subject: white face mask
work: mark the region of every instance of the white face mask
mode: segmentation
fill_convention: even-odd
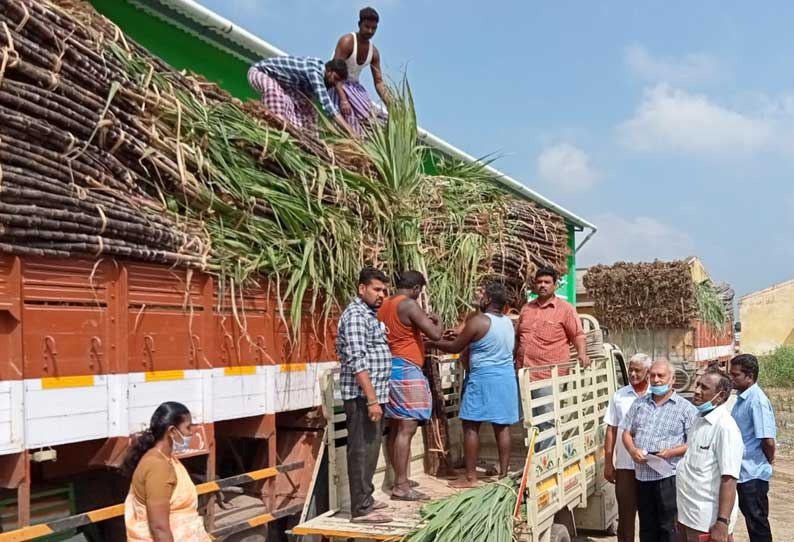
[[[176,429],[177,434],[178,433],[182,440],[181,442],[177,442],[172,435],[172,449],[175,454],[180,454],[185,452],[190,449],[190,443],[193,435],[183,435],[179,429]]]

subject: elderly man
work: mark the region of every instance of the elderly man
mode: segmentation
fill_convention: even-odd
[[[732,414],[741,432],[744,445],[744,455],[737,489],[740,509],[745,519],[750,542],[772,542],[772,535],[768,518],[769,503],[767,495],[776,452],[776,427],[774,413],[770,401],[757,384],[759,369],[758,360],[751,354],[742,354],[733,358],[730,363],[730,374],[738,394],[737,400],[732,410]]]
[[[624,430],[622,440],[635,465],[635,475],[637,482],[637,502],[640,524],[640,542],[674,542],[676,538],[676,466],[687,449],[687,434],[698,412],[693,405],[676,393],[672,386],[675,370],[668,360],[660,360],[653,363],[650,370],[650,393],[636,400],[629,410],[620,426]]]
[[[344,310],[339,320],[336,350],[341,365],[340,390],[347,421],[347,461],[350,495],[351,521],[357,523],[387,523],[392,519],[377,510],[385,508],[385,503],[377,503],[373,497],[374,490],[373,479],[377,465],[383,431],[382,421],[383,407],[389,400],[389,382],[392,362],[384,325],[377,319],[377,310],[382,304],[386,295],[387,279],[382,271],[372,268],[365,268],[360,273],[358,281],[358,294]]]
[[[693,402],[699,413],[687,435],[688,449],[677,469],[677,504],[679,528],[682,542],[697,542],[708,539],[712,542],[727,542],[735,524],[737,513],[736,486],[741,467],[743,447],[740,431],[725,404],[730,395],[732,387],[729,377],[717,369],[710,369],[699,379],[694,392]]]
[[[637,353],[630,359],[628,367],[629,384],[618,390],[610,400],[605,419],[607,426],[604,449],[605,455],[604,477],[609,482],[615,484],[615,491],[618,504],[618,542],[635,542],[635,519],[637,511],[637,487],[635,477],[635,465],[622,440],[622,430],[618,428],[636,399],[644,397],[649,387],[648,377],[651,361],[647,354]]]

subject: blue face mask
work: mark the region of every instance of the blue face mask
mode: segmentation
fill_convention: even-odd
[[[172,439],[172,449],[175,454],[180,454],[185,452],[190,449],[190,444],[192,439],[192,435],[183,435],[177,428],[177,431],[182,439],[182,442],[178,442],[174,439]]]
[[[670,384],[664,384],[656,386],[653,385],[649,386],[650,391],[653,395],[660,396],[667,394],[670,389]]]
[[[705,402],[704,403],[700,405],[696,405],[697,410],[702,414],[707,414],[715,409],[718,406],[713,404],[713,398],[712,400]]]

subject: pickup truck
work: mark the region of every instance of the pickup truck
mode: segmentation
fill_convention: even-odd
[[[512,428],[511,470],[522,471],[531,435],[538,428],[536,442],[544,444],[533,456],[527,488],[527,520],[520,530],[520,539],[530,542],[567,542],[579,529],[614,532],[617,510],[613,486],[603,480],[603,442],[606,428],[604,417],[610,398],[616,389],[628,382],[623,354],[615,345],[604,343],[597,321],[589,316],[582,316],[583,323],[595,346],[589,341],[592,363],[588,369],[561,366],[553,368],[551,379],[533,380],[532,370],[522,369],[518,373],[524,420]],[[349,522],[349,497],[345,449],[346,437],[345,416],[337,389],[338,368],[321,374],[322,403],[327,420],[322,456],[318,461],[311,492],[298,525],[292,529],[292,535],[303,541],[356,539],[361,540],[398,540],[421,525],[420,504],[389,501],[389,492],[393,482],[393,474],[384,448],[375,478],[376,498],[390,503],[388,512],[395,520],[385,525],[362,525]],[[458,414],[463,382],[463,370],[453,355],[437,360],[442,378],[449,430],[450,454],[454,461],[462,457],[462,429]],[[448,480],[423,474],[425,446],[418,434],[413,443],[411,470],[413,479],[434,499],[443,499],[457,491],[449,487]],[[494,463],[498,454],[491,432],[485,427],[481,433],[481,460]],[[532,390],[552,388],[546,397],[531,400]],[[537,409],[550,404],[552,409]]]

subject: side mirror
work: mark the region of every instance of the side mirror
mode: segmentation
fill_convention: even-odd
[[[742,326],[740,321],[734,323],[734,331],[740,334]]]

